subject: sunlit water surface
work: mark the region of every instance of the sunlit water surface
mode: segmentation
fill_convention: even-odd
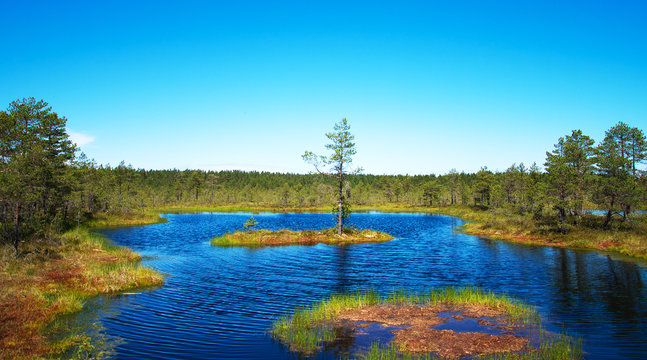
[[[383,292],[402,288],[422,291],[431,287],[450,285],[473,285],[499,292],[506,292],[537,307],[547,321],[546,326],[551,332],[567,328],[571,334],[584,338],[585,359],[647,359],[647,291],[644,284],[647,274],[645,266],[635,262],[619,260],[600,253],[518,245],[460,234],[453,230],[464,222],[456,218],[435,215],[366,213],[352,215],[350,224],[360,228],[372,228],[390,233],[396,238],[388,243],[344,246],[291,246],[254,249],[212,247],[209,242],[212,237],[241,227],[251,214],[245,213],[224,214],[206,213],[202,214],[166,215],[169,223],[109,230],[102,232],[119,245],[127,246],[149,258],[144,263],[168,275],[165,284],[157,289],[136,294],[98,297],[88,306],[99,314],[108,334],[125,340],[116,349],[118,359],[208,359],[213,358],[276,359],[297,357],[266,334],[273,320],[289,312],[297,305],[306,305],[340,291],[374,289]],[[254,214],[263,229],[318,229],[332,225],[331,214]],[[320,354],[316,358],[335,358],[349,349],[336,349]],[[351,348],[366,342],[359,338],[357,343],[345,344]]]

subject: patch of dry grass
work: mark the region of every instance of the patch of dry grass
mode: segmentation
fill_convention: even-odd
[[[128,249],[110,244],[108,240],[97,234],[91,232],[86,228],[81,228],[76,236],[76,230],[64,234],[54,241],[39,244],[38,248],[24,249],[22,255],[15,257],[9,247],[0,248],[0,286],[3,290],[0,294],[0,359],[36,359],[60,355],[69,349],[53,346],[45,329],[57,316],[82,310],[85,299],[96,294],[121,291],[127,289],[162,284],[164,276],[140,264],[141,257]]]

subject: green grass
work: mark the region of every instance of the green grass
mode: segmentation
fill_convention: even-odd
[[[241,231],[230,233],[215,237],[211,240],[211,244],[217,246],[247,246],[251,247],[305,244],[307,245],[320,243],[331,244],[337,244],[372,243],[389,241],[393,238],[390,235],[380,232],[372,230],[359,230],[352,228],[345,228],[342,235],[338,237],[336,229],[294,231],[285,229],[276,231],[265,230]]]
[[[510,325],[540,325],[540,316],[535,309],[524,303],[506,296],[472,287],[457,288],[453,286],[439,289],[432,289],[423,293],[401,290],[393,291],[383,297],[373,290],[333,295],[329,298],[313,304],[308,307],[298,307],[292,315],[285,315],[274,322],[271,333],[274,338],[290,346],[291,350],[304,353],[311,353],[318,349],[325,343],[333,341],[335,333],[334,324],[341,310],[356,309],[379,304],[404,305],[424,305],[433,306],[441,304],[462,305],[466,304],[477,305],[485,305],[504,313]]]
[[[383,345],[374,343],[364,352],[354,355],[352,359],[359,360],[434,360],[437,358],[430,354],[414,354],[401,352],[396,345]]]
[[[490,360],[560,360],[581,359],[583,355],[582,348],[582,343],[581,339],[574,339],[566,334],[558,334],[550,336],[542,336],[540,346],[536,350],[520,353],[514,353],[494,354],[483,357],[483,359]]]

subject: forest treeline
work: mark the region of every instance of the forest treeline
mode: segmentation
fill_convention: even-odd
[[[136,169],[124,162],[114,166],[98,164],[81,153],[70,140],[65,129],[66,119],[56,114],[45,102],[29,98],[12,102],[6,111],[0,111],[0,233],[3,243],[11,245],[17,253],[21,243],[53,238],[62,231],[100,213],[127,215],[153,208],[238,206],[284,208],[332,207],[335,202],[335,184],[326,177],[316,174],[293,174],[262,172],[183,170],[154,170]],[[346,175],[344,183],[345,198],[351,206],[374,207],[387,206],[414,207],[435,207],[453,205],[477,206],[488,209],[495,214],[512,213],[537,219],[553,219],[555,226],[563,231],[578,224],[586,209],[604,210],[603,228],[609,227],[613,221],[626,221],[633,211],[647,208],[647,175],[642,167],[647,157],[647,143],[642,130],[620,122],[607,131],[603,140],[598,144],[578,130],[559,138],[553,149],[549,149],[544,166],[514,164],[504,171],[492,171],[484,167],[475,174],[453,171],[443,175],[374,175],[366,174]]]

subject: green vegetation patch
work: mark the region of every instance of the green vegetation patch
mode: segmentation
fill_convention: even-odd
[[[385,242],[394,239],[388,234],[373,230],[360,230],[353,228],[345,228],[341,236],[337,235],[336,229],[332,228],[331,229],[294,231],[285,229],[276,231],[264,230],[264,229],[249,231],[238,231],[213,238],[210,244],[218,246],[252,246],[250,247],[265,246],[298,245],[312,245],[320,243],[329,244],[346,244],[369,243]]]
[[[581,343],[565,335],[550,335],[540,330],[541,320],[537,311],[529,305],[504,295],[471,287],[463,288],[447,287],[420,293],[405,291],[394,291],[384,296],[372,291],[334,295],[310,306],[297,308],[292,315],[283,316],[274,322],[271,333],[275,339],[287,345],[293,351],[305,354],[311,354],[320,349],[332,345],[341,338],[359,333],[370,334],[370,323],[380,324],[382,328],[392,328],[393,340],[388,344],[374,343],[368,348],[353,355],[359,358],[376,359],[427,358],[457,359],[463,356],[492,356],[503,359],[508,356],[529,359],[581,359]],[[476,332],[456,332],[447,329],[441,330],[432,328],[450,321],[461,321],[466,318],[479,319],[478,324],[492,331]],[[529,329],[535,329],[539,335],[529,338]],[[495,335],[493,329],[504,329],[504,333]]]

